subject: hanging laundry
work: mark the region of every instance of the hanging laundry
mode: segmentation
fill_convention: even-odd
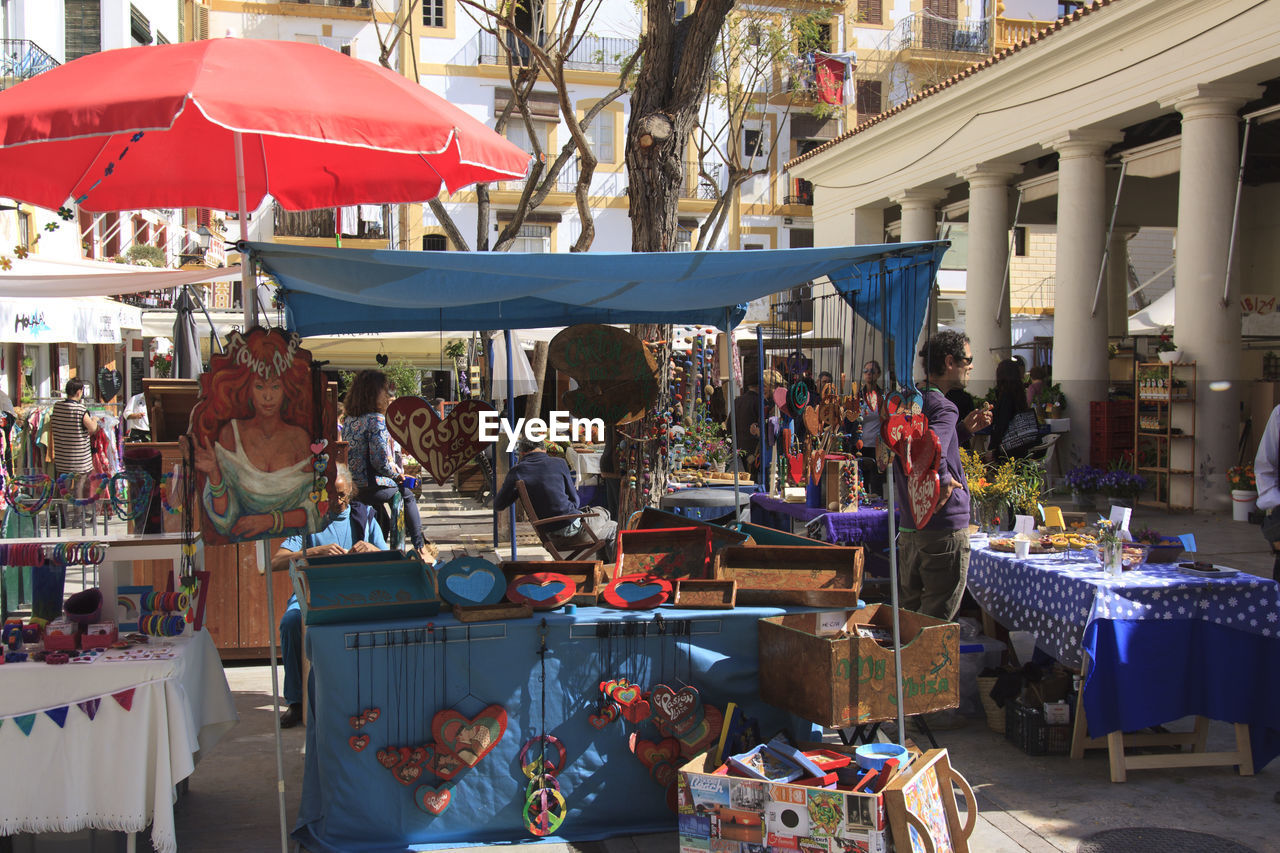
[[[849,103],[853,100],[853,78],[856,65],[856,55],[851,52],[837,54],[818,52],[814,55],[816,84],[819,98],[827,104],[838,105]]]

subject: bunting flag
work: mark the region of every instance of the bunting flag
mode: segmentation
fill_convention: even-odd
[[[107,694],[55,707],[36,710],[25,714],[0,717],[0,727],[7,718],[13,720],[25,736],[29,736],[39,716],[43,714],[61,728],[65,728],[72,703],[80,708],[91,722],[95,719],[101,708],[101,704]],[[109,694],[126,712],[131,711],[137,687],[132,687],[127,689]]]
[[[36,720],[36,714],[27,714],[13,718],[16,723],[25,736],[29,735]]]
[[[101,703],[101,698],[94,698],[77,703],[79,708],[88,716],[92,722],[97,713]]]
[[[69,706],[60,706],[62,707],[46,710],[44,713],[60,727],[58,728],[63,728],[69,711]]]
[[[135,688],[130,688],[126,690],[111,694],[114,699],[127,711],[130,711],[131,709]]]

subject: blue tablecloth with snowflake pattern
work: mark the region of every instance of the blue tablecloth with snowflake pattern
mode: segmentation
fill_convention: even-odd
[[[1171,566],[1145,565],[1114,579],[1102,572],[1091,554],[1036,555],[1023,559],[985,549],[971,554],[967,587],[987,613],[1007,628],[1035,633],[1037,646],[1068,666],[1079,667],[1087,654],[1091,662],[1083,700],[1091,736],[1158,725],[1192,715],[1249,724],[1256,769],[1280,753],[1280,686],[1275,678],[1258,676],[1280,670],[1280,584],[1244,572],[1214,579],[1188,575]]]

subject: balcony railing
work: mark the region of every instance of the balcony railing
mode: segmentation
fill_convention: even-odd
[[[60,65],[58,61],[32,41],[25,39],[0,39],[0,89],[7,88]]]
[[[684,166],[684,178],[681,189],[681,198],[705,200],[716,200],[719,188],[722,164],[716,163],[708,163],[702,164],[703,170],[709,174],[710,180],[700,174],[699,163],[695,161],[685,161]]]
[[[907,17],[900,21],[895,32],[894,47],[899,50],[913,49],[972,54],[988,54],[991,49],[991,29],[987,20],[954,20],[941,18],[925,12],[920,12]]]
[[[813,206],[813,194],[810,192],[793,195],[788,195],[784,197],[784,205],[802,205]]]
[[[639,41],[634,39],[587,36],[581,40],[565,62],[567,69],[618,73],[639,47]],[[527,64],[529,60],[528,47],[512,35],[506,34],[501,41],[493,34],[481,32],[453,59],[456,64],[477,65],[506,65],[508,52],[515,56],[517,64]]]
[[[1054,25],[1054,20],[1042,20],[1016,19],[997,17],[995,27],[994,50],[1001,50],[1009,48]]]
[[[285,5],[295,4],[300,5],[326,6],[335,7],[360,8],[369,9],[372,5],[372,0],[284,0]]]
[[[387,239],[389,235],[388,227],[391,205],[362,205],[342,208],[341,220],[335,214],[335,208],[329,208],[301,211],[288,211],[276,204],[274,208],[274,232],[277,237],[316,238],[333,238],[338,234],[355,239]],[[372,215],[376,210],[376,218]]]

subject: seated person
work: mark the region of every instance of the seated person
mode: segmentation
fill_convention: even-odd
[[[323,530],[309,535],[310,545],[304,549],[303,536],[297,535],[286,538],[272,558],[272,571],[280,571],[288,568],[290,561],[301,556],[312,558],[386,550],[388,546],[371,508],[351,499],[354,491],[350,469],[339,462],[335,479],[335,500],[331,502],[327,525]],[[302,719],[302,687],[301,682],[302,660],[302,618],[297,598],[292,596],[280,622],[281,651],[285,674],[283,692],[288,708],[280,717],[281,728],[295,727]]]
[[[564,458],[550,456],[543,449],[541,443],[522,439],[515,444],[520,459],[509,471],[495,499],[495,509],[501,511],[511,506],[517,498],[516,481],[523,481],[534,510],[539,519],[589,512],[590,516],[575,519],[559,530],[547,532],[556,548],[570,549],[590,543],[587,528],[600,540],[608,543],[603,553],[606,560],[614,559],[616,542],[617,524],[603,507],[580,508],[572,472]]]

